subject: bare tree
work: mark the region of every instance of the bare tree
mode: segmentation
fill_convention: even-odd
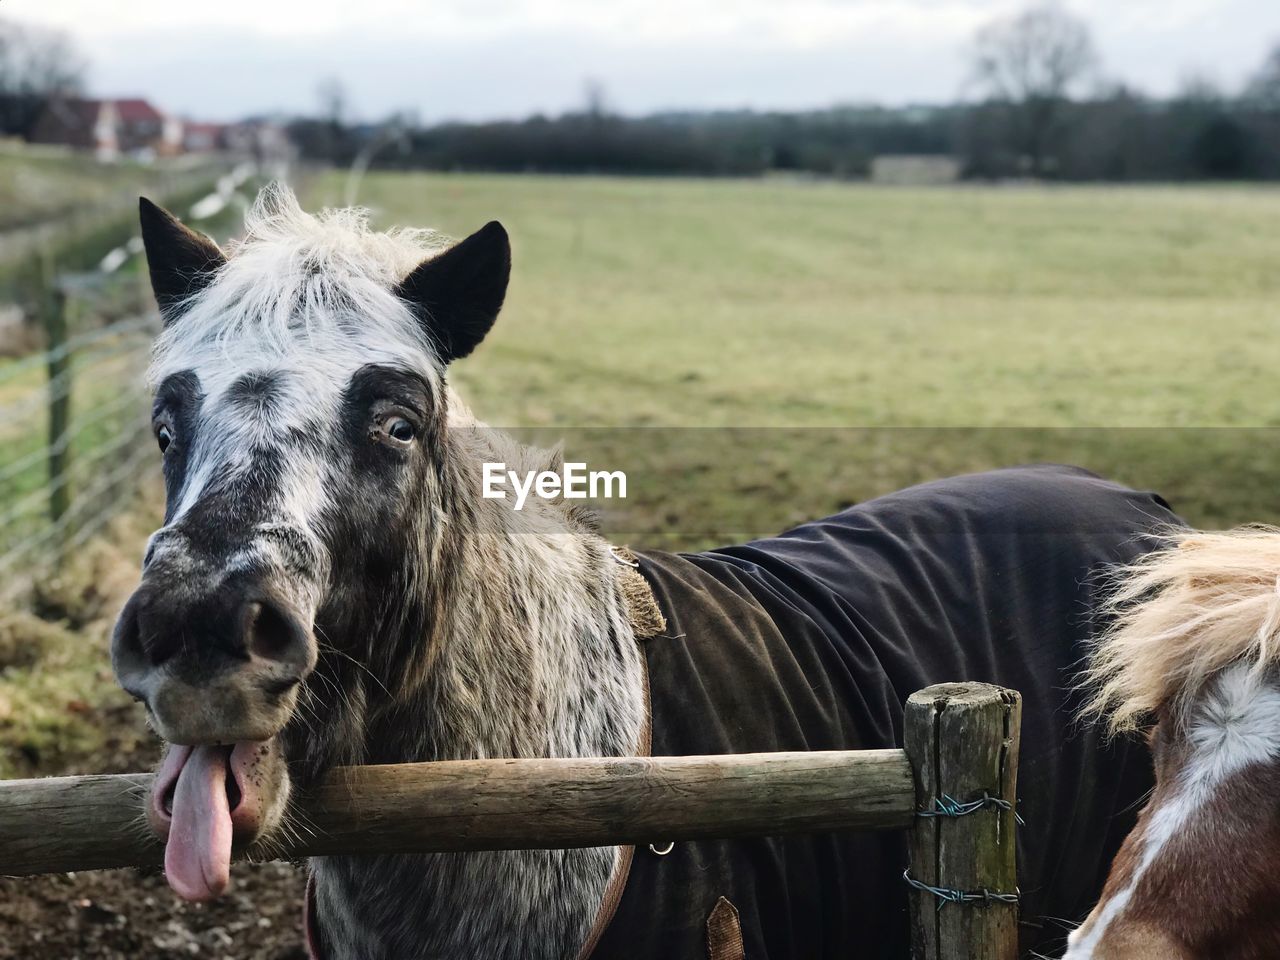
[[[1246,100],[1263,109],[1271,111],[1280,111],[1280,42],[1272,48],[1262,65],[1250,79],[1244,91]]]
[[[317,94],[320,104],[320,113],[322,118],[328,122],[336,129],[341,128],[345,122],[347,106],[347,95],[345,85],[341,79],[335,76],[331,76],[321,81],[317,88]]]
[[[58,31],[28,27],[9,20],[0,20],[0,94],[15,95],[45,95],[76,92],[82,87],[85,64],[68,35]]]
[[[48,98],[59,95],[77,93],[82,89],[86,64],[67,34],[57,31],[29,27],[9,20],[0,20],[0,134],[26,134]]]
[[[589,77],[584,80],[583,88],[584,98],[584,115],[593,119],[598,120],[606,116],[609,112],[607,92],[603,82],[596,78]]]
[[[997,19],[978,31],[972,53],[974,78],[988,100],[1003,104],[1009,113],[1015,145],[1026,161],[1030,173],[1036,177],[1045,174],[1050,140],[1073,91],[1092,73],[1098,60],[1088,25],[1053,2],[1044,2],[1011,17]]]

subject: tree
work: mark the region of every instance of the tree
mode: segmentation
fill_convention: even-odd
[[[27,134],[46,101],[51,96],[78,93],[82,87],[86,63],[76,50],[68,35],[57,31],[27,27],[12,21],[0,20],[0,134]]]
[[[316,91],[319,104],[319,114],[314,118],[301,118],[291,123],[288,129],[290,139],[297,145],[303,156],[341,166],[350,165],[359,147],[347,122],[347,93],[343,83],[338,77],[329,77],[318,84]]]
[[[1262,109],[1272,111],[1280,111],[1280,43],[1276,43],[1261,66],[1247,83],[1244,93],[1245,100]]]
[[[598,121],[609,115],[608,96],[603,82],[595,78],[587,78],[584,82],[584,116]]]
[[[1098,61],[1088,25],[1050,1],[1027,9],[1014,16],[993,21],[978,31],[973,48],[973,75],[988,100],[1005,106],[1010,125],[1013,144],[1034,177],[1046,174],[1052,137],[1073,91],[1090,75]]]
[[[320,104],[320,114],[322,119],[330,123],[335,130],[340,129],[344,126],[347,102],[346,88],[341,79],[335,76],[331,76],[321,81],[317,87],[317,94]]]
[[[1242,104],[1249,115],[1257,135],[1258,166],[1263,175],[1274,178],[1280,175],[1280,42],[1276,42],[1260,67],[1251,78],[1243,91]]]

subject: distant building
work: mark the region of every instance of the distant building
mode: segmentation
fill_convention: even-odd
[[[874,157],[871,164],[870,179],[876,183],[903,185],[924,185],[953,183],[960,179],[961,165],[956,158],[945,155],[906,155],[887,154]]]
[[[273,119],[253,118],[225,126],[223,134],[225,149],[240,155],[249,156],[259,161],[277,161],[293,159],[295,149],[283,124]]]
[[[31,138],[34,143],[57,144],[94,151],[102,156],[113,156],[119,154],[118,119],[111,101],[105,101],[58,97],[49,100],[36,123]]]
[[[188,153],[205,153],[223,150],[227,148],[226,135],[229,128],[224,124],[188,121],[183,124],[182,140],[183,150]]]
[[[121,155],[173,155],[183,151],[183,124],[179,119],[165,115],[143,98],[99,99],[60,97],[49,101],[34,128],[31,141],[38,143],[59,144],[93,151],[104,160]]]

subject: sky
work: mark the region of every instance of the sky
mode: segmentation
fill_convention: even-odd
[[[952,101],[969,90],[967,52],[980,25],[1024,7],[1026,0],[345,0],[219,0],[207,4],[174,0],[0,0],[0,17],[69,30],[90,63],[89,88],[102,96],[145,95],[170,112],[201,119],[224,120],[265,112],[316,112],[322,83],[335,78],[345,91],[351,119],[374,120],[406,110],[423,122],[521,117],[578,108],[590,80],[603,87],[609,107],[631,115],[670,109],[804,109],[843,103],[922,103]],[[1103,76],[1157,95],[1169,94],[1194,76],[1234,89],[1260,64],[1271,45],[1280,42],[1280,0],[1063,0],[1063,6],[1090,23],[1100,56]]]

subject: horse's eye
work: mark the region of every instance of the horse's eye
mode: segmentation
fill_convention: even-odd
[[[166,425],[161,425],[156,432],[156,437],[160,451],[163,453],[168,449],[172,442],[173,436],[171,429]]]
[[[402,417],[394,416],[385,419],[380,425],[382,434],[389,439],[400,444],[408,444],[414,439],[415,429],[412,423]]]

